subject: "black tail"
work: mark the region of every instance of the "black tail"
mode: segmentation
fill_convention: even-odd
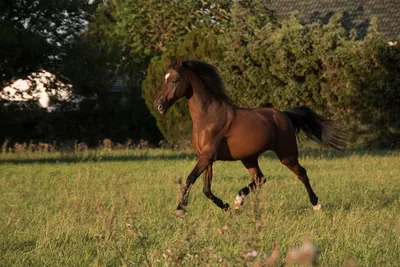
[[[307,137],[315,141],[324,147],[328,147],[336,149],[342,152],[347,146],[348,134],[344,131],[338,128],[333,121],[326,119],[313,111],[312,109],[306,106],[300,106],[283,112],[290,118],[290,119],[295,130],[298,135],[302,131]]]

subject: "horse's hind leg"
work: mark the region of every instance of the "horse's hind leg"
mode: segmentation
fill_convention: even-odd
[[[247,186],[241,189],[235,199],[235,209],[239,208],[243,205],[244,201],[244,197],[248,195],[248,194],[259,186],[260,186],[267,181],[266,180],[258,164],[258,158],[257,157],[253,158],[249,158],[241,161],[244,165],[249,171],[252,177],[253,181]]]
[[[307,175],[306,169],[301,166],[298,161],[297,155],[295,156],[283,157],[279,157],[282,163],[283,164],[288,167],[291,171],[295,173],[301,181],[304,184],[309,196],[311,202],[313,206],[314,210],[318,210],[322,207],[321,206],[318,202],[318,198],[315,193],[314,193],[310,184],[309,179]]]
[[[207,198],[211,199],[216,205],[222,209],[226,210],[229,209],[229,206],[226,202],[224,205],[223,201],[214,195],[211,190],[212,176],[212,164],[210,164],[205,170],[203,176],[203,192]]]

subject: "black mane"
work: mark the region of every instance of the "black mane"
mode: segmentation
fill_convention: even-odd
[[[217,100],[222,100],[229,103],[232,103],[231,99],[226,95],[224,86],[222,80],[214,66],[206,63],[192,60],[183,61],[182,65],[190,70],[194,73],[205,83],[207,88]]]

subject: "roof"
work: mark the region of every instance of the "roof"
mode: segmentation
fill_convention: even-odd
[[[289,18],[295,11],[299,11],[299,17],[302,23],[306,24],[317,20],[321,20],[326,23],[333,14],[338,13],[343,13],[342,24],[348,31],[353,28],[357,29],[360,37],[364,36],[370,20],[373,16],[377,17],[378,29],[384,38],[393,40],[400,38],[400,0],[271,0],[269,5],[271,9],[276,10],[283,20]]]

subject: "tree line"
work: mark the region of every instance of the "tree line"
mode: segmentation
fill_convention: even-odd
[[[126,0],[92,1],[77,0],[70,6],[58,6],[51,1],[46,7],[53,16],[28,28],[25,20],[17,21],[14,15],[1,17],[2,29],[8,34],[23,35],[32,42],[14,42],[10,39],[1,41],[8,50],[0,49],[0,55],[3,84],[39,67],[48,69],[72,85],[75,93],[85,97],[77,111],[68,107],[68,103],[63,103],[58,111],[49,113],[34,105],[19,105],[1,102],[1,138],[49,138],[53,140],[78,139],[94,143],[106,137],[118,140],[127,138],[138,139],[147,139],[154,143],[164,138],[171,142],[191,137],[191,123],[185,100],[178,101],[163,118],[156,115],[152,105],[154,97],[162,87],[162,78],[165,74],[167,57],[200,60],[214,65],[223,79],[227,93],[237,105],[249,107],[267,106],[285,109],[300,105],[308,105],[320,113],[340,122],[343,127],[353,134],[354,146],[396,147],[400,146],[400,45],[390,45],[378,32],[378,22],[372,18],[369,28],[361,39],[358,30],[343,28],[341,14],[332,15],[328,23],[317,22],[303,26],[295,14],[288,20],[281,20],[278,14],[268,8],[266,1],[220,1],[213,3],[198,0],[184,1]],[[122,77],[129,86],[129,91],[116,93],[110,89],[116,77]],[[77,16],[76,20],[70,19],[69,33],[61,30],[62,36],[57,36],[58,31],[53,27],[65,24],[65,10]],[[0,5],[4,11],[17,3],[29,5],[30,1],[19,0]],[[36,30],[39,26],[45,29],[52,28],[55,33],[48,37],[49,30]],[[32,52],[26,53],[26,46],[32,46]],[[29,54],[28,61],[23,54]],[[122,105],[121,96],[126,100]],[[88,23],[79,24],[83,20]]]

